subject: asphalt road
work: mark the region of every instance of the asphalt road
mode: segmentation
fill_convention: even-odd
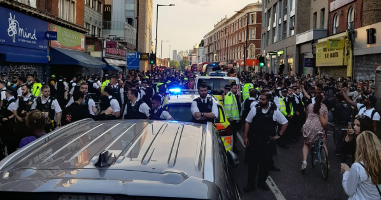
[[[271,171],[267,183],[271,185],[271,191],[265,191],[259,188],[254,191],[247,193],[243,191],[247,181],[247,165],[244,164],[244,147],[241,141],[236,142],[241,152],[238,156],[240,160],[240,164],[234,170],[234,175],[245,199],[272,200],[344,200],[348,198],[342,187],[342,175],[340,172],[340,158],[334,155],[334,146],[332,132],[329,130],[327,142],[329,155],[330,170],[328,179],[324,181],[319,165],[312,169],[310,162],[310,154],[307,160],[308,165],[305,174],[302,174],[300,170],[302,163],[302,152],[303,142],[301,138],[298,143],[290,145],[290,149],[278,148],[277,155],[274,156],[275,165],[282,170],[279,172]],[[240,134],[243,139],[242,131]]]

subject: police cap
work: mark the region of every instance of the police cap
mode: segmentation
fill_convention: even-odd
[[[226,89],[230,90],[231,89],[230,85],[225,85],[224,89]]]
[[[288,89],[285,87],[284,86],[281,90],[281,92],[288,92]]]
[[[5,73],[1,73],[2,78],[3,77],[8,75]]]
[[[149,82],[145,79],[141,82],[143,83],[147,83]]]
[[[11,95],[15,96],[17,92],[16,88],[10,87],[12,86],[7,86],[6,89],[6,91],[10,93]]]

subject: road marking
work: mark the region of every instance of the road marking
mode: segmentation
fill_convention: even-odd
[[[266,182],[273,193],[276,199],[279,200],[286,200],[284,196],[282,194],[278,187],[277,187],[275,183],[271,177],[272,176],[268,176],[267,180],[266,181]],[[243,146],[246,148],[246,145],[245,147],[244,142],[240,134],[238,133],[240,132],[237,132],[237,136]]]
[[[274,194],[275,198],[278,200],[286,200],[285,197],[284,197],[279,189],[276,185],[272,178],[269,175],[266,181],[266,182],[271,190]]]

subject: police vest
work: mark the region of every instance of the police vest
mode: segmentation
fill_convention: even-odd
[[[121,98],[120,89],[121,87],[117,85],[116,85],[115,89],[113,85],[112,88],[112,94],[111,94],[113,97],[114,98],[120,103],[121,103]]]
[[[32,95],[36,97],[40,96],[42,84],[40,83],[34,83],[31,88],[31,90],[30,90]]]
[[[98,91],[94,88],[93,84],[95,83],[93,81],[89,81],[87,82],[88,86],[88,91],[91,93],[95,93]]]
[[[276,130],[277,122],[273,120],[273,115],[275,111],[273,108],[270,108],[268,112],[266,114],[262,112],[262,108],[259,106],[255,108],[256,110],[256,115],[253,117],[252,122],[250,125],[250,129],[249,140],[253,141],[255,143],[265,144],[270,141],[271,137],[275,136],[276,134]]]
[[[142,99],[151,109],[152,104],[151,99],[153,96],[153,89],[150,87],[146,87],[148,88],[143,88],[143,89],[145,93],[145,94],[142,98]]]
[[[29,112],[31,109],[31,107],[35,98],[36,97],[32,95],[31,94],[25,102],[24,99],[22,96],[19,97],[18,102],[19,105],[17,111],[17,115],[21,117],[25,117],[26,116],[26,112],[25,114],[21,114],[21,113],[23,110],[27,112]]]
[[[47,101],[44,103],[42,103],[42,97],[38,97],[36,100],[37,105],[36,108],[38,110],[44,112],[48,112],[48,117],[52,120],[54,120],[55,110],[56,109],[52,109],[52,104],[55,99],[52,97],[48,97]]]
[[[101,92],[103,92],[104,88],[109,85],[110,81],[111,80],[107,80],[103,82],[101,88]]]
[[[134,106],[132,106],[131,102],[128,102],[127,105],[127,114],[123,117],[126,119],[147,119],[147,118],[146,114],[139,111],[140,105],[144,103],[142,100],[140,100],[136,102]]]
[[[8,109],[9,105],[17,100],[14,98],[10,100],[9,101],[5,99],[4,101],[3,99],[3,103],[2,106],[0,110],[0,119],[9,117],[9,116],[13,115],[13,112],[9,110]]]
[[[243,100],[245,100],[249,98],[250,96],[249,92],[251,88],[252,90],[253,86],[253,85],[249,83],[246,83],[243,87],[242,96],[243,94]]]
[[[228,119],[231,118],[234,120],[239,120],[240,118],[240,114],[239,112],[237,99],[236,99],[234,94],[231,92],[230,92],[225,96],[224,101],[224,107],[226,115],[226,116]]]
[[[206,99],[206,103],[203,103],[201,97],[196,98],[198,99],[192,100],[197,102],[197,106],[201,114],[202,113],[208,113],[212,112],[213,101],[211,97],[207,97]],[[208,122],[214,122],[214,119],[210,118],[209,118],[205,120],[193,120],[193,122],[204,124]]]
[[[248,115],[248,113],[249,113],[251,109],[251,107],[250,109],[251,104],[256,100],[246,99],[244,103],[244,110],[242,114],[242,118],[245,120]]]
[[[151,109],[150,114],[150,115],[149,119],[154,120],[164,120],[160,118],[161,115],[164,110],[163,108],[159,108],[156,113],[155,113],[153,109]]]

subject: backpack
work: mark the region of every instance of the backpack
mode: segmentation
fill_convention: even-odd
[[[374,114],[377,112],[374,108],[371,114],[371,120],[373,120]],[[360,107],[359,111],[363,108],[365,108],[365,105],[364,105]]]

